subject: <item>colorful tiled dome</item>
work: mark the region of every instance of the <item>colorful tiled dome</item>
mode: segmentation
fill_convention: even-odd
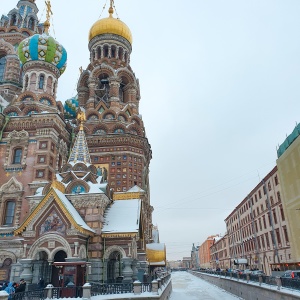
[[[52,37],[46,33],[41,34],[36,34],[22,41],[19,46],[18,52],[20,60],[23,64],[30,61],[44,61],[52,64],[57,67],[61,75],[65,71],[67,60],[67,53],[64,47],[60,44]]]
[[[64,108],[65,113],[68,117],[75,118],[77,116],[77,112],[79,105],[77,96],[72,98],[71,98],[65,101]]]

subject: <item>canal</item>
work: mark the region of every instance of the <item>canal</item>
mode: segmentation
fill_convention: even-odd
[[[200,278],[196,277],[189,273],[184,271],[178,271],[176,272],[172,272],[172,285],[173,289],[172,294],[170,300],[221,300],[232,300],[243,299],[229,293],[226,291],[208,283]]]

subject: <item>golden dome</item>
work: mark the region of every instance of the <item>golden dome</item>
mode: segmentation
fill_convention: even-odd
[[[112,16],[113,12],[112,6],[111,8],[110,6],[109,13],[109,17],[96,21],[91,28],[89,34],[89,41],[90,41],[96,36],[103,34],[115,34],[121,36],[127,40],[128,40],[131,45],[132,43],[132,36],[131,32],[129,28],[125,23],[120,20],[115,18]]]

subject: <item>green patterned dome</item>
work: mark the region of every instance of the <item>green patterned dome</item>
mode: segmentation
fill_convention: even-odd
[[[20,60],[23,64],[30,61],[44,61],[52,64],[57,67],[61,75],[65,71],[67,59],[67,53],[64,47],[57,42],[54,38],[45,33],[41,34],[36,34],[22,41],[19,46],[18,52]]]

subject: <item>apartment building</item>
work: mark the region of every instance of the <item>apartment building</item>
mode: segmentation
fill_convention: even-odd
[[[228,236],[229,254],[231,265],[237,268],[256,268],[264,271],[268,276],[274,270],[282,270],[292,263],[290,243],[290,235],[287,221],[281,194],[281,187],[278,172],[276,165],[263,179],[238,205],[225,220]]]

